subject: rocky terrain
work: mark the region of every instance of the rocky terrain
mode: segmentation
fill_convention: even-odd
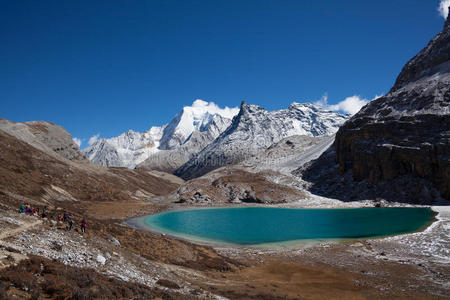
[[[260,152],[237,164],[225,166],[212,171],[200,177],[184,182],[177,190],[166,197],[162,197],[161,201],[175,202],[184,205],[214,206],[232,204],[285,204],[302,202],[302,205],[308,206],[308,200],[318,206],[320,201],[311,199],[311,195],[304,189],[305,183],[299,178],[291,174],[299,165],[303,165],[320,156],[334,141],[334,136],[317,137],[305,136],[290,136],[274,144],[264,151]]]
[[[450,23],[448,19],[443,30],[421,52],[408,62],[399,75],[394,86],[388,94],[369,103],[341,127],[336,136],[335,153],[340,173],[345,175],[349,171],[356,182],[364,181],[373,186],[394,181],[401,185],[401,181],[415,183],[414,193],[428,202],[439,201],[440,196],[450,200]],[[405,190],[408,186],[402,185]],[[317,182],[322,181],[318,177]]]
[[[324,110],[314,105],[306,103],[307,104],[294,103],[290,105],[288,109],[280,110],[269,112],[260,107],[242,102],[239,114],[234,118],[232,124],[213,142],[206,147],[184,165],[177,170],[175,174],[185,179],[189,179],[201,176],[213,170],[222,166],[239,163],[257,153],[263,151],[273,144],[288,136],[297,135],[320,136],[333,135],[348,117],[334,112]]]
[[[47,146],[41,150],[32,146],[39,138],[20,139],[0,130],[0,282],[0,297],[17,299],[41,296],[50,299],[107,297],[117,299],[139,298],[190,299],[256,298],[261,299],[316,299],[317,294],[327,298],[346,298],[389,299],[396,295],[407,297],[444,299],[449,287],[445,285],[449,272],[447,262],[450,236],[445,231],[448,226],[448,216],[440,211],[440,221],[424,233],[379,240],[353,241],[345,244],[323,243],[299,246],[292,249],[262,249],[199,245],[154,233],[137,230],[125,225],[123,221],[133,216],[186,207],[220,205],[278,205],[297,207],[334,207],[342,205],[340,201],[315,197],[302,188],[302,179],[289,175],[297,167],[317,158],[333,141],[333,137],[292,136],[283,139],[239,164],[220,168],[202,177],[186,182],[170,174],[162,172],[103,167],[84,161],[69,160]],[[48,206],[46,218],[17,213],[19,205],[28,202],[34,207]],[[68,224],[57,220],[66,211],[74,217],[75,225],[72,231],[67,230]],[[79,224],[83,218],[88,220],[88,232],[82,235]],[[358,206],[373,205],[371,201],[351,203]],[[427,259],[433,253],[437,259]],[[404,280],[407,273],[409,280]]]
[[[122,168],[107,168],[95,165],[85,161],[80,162],[68,160],[48,147],[44,152],[30,145],[39,142],[37,137],[24,142],[0,129],[0,268],[11,268],[6,273],[2,273],[1,282],[11,282],[11,286],[1,284],[0,295],[11,297],[27,297],[37,290],[51,298],[56,294],[69,295],[82,287],[86,287],[85,283],[74,283],[67,278],[67,284],[58,287],[52,276],[48,275],[49,282],[45,285],[35,280],[36,272],[18,263],[27,260],[35,255],[56,261],[53,268],[62,268],[60,264],[74,267],[93,268],[107,277],[92,274],[92,270],[83,270],[95,278],[115,278],[125,287],[131,280],[134,291],[140,284],[155,288],[154,295],[183,295],[196,298],[216,298],[196,288],[181,289],[169,279],[175,279],[171,273],[180,266],[179,274],[183,273],[182,268],[195,270],[212,268],[223,269],[233,268],[236,264],[218,255],[211,249],[124,227],[121,220],[137,215],[157,212],[163,208],[146,201],[152,197],[167,194],[176,189],[182,181],[174,176],[166,173],[131,170]],[[37,208],[47,207],[47,217],[41,218],[40,213],[34,216],[18,213],[18,207],[26,202]],[[75,225],[74,231],[67,231],[68,224],[57,220],[66,211],[74,217]],[[24,268],[31,276],[17,282],[16,268]],[[81,235],[79,224],[83,218],[88,221],[88,234]],[[73,284],[83,284],[76,289],[67,288]],[[157,288],[167,290],[167,285],[174,291],[165,293]],[[41,260],[42,264],[46,265],[50,262]],[[82,292],[94,294],[92,290]],[[185,282],[179,278],[178,282]],[[18,126],[19,133],[22,127]]]

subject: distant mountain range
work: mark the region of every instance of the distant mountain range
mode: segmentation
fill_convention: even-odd
[[[186,106],[166,125],[159,127],[154,127],[143,133],[135,132],[131,130],[117,137],[106,139],[100,139],[83,151],[91,162],[105,166],[109,166],[133,168],[142,163],[149,168],[168,171],[176,169],[185,162],[195,153],[211,142],[231,124],[231,119],[238,113],[238,109],[232,109],[228,108],[220,109],[214,103],[210,103],[200,100],[195,100],[192,106]],[[154,157],[151,161],[144,163],[149,157]]]
[[[176,171],[175,174],[185,179],[189,179],[200,176],[219,167],[240,162],[259,152],[266,150],[268,147],[286,137],[296,135],[302,135],[315,137],[320,136],[333,135],[343,123],[347,120],[347,116],[334,112],[328,111],[309,103],[292,103],[287,109],[272,111],[268,111],[256,105],[250,105],[244,102],[241,105],[239,114],[233,118],[232,124],[215,140],[201,151],[194,157]]]
[[[211,170],[224,165],[239,162],[252,155],[264,150],[274,143],[288,136],[296,135],[319,136],[334,134],[347,119],[346,115],[328,111],[312,104],[293,103],[286,109],[269,112],[260,107],[243,102],[240,109],[220,109],[213,103],[196,100],[192,106],[186,106],[166,125],[159,127],[154,127],[143,133],[135,132],[131,130],[117,137],[106,139],[100,139],[83,151],[89,160],[97,164],[108,166],[151,169],[175,173],[184,178],[189,178],[201,175]]]

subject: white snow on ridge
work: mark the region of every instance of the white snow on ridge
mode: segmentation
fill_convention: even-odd
[[[209,124],[215,115],[219,115],[224,118],[231,119],[238,114],[239,110],[238,108],[232,108],[226,107],[222,109],[212,102],[208,102],[198,99],[193,102],[192,106],[185,106],[181,112],[168,124],[164,131],[163,136],[161,139],[161,149],[168,150],[174,149],[185,143],[190,136],[195,131],[199,131],[201,132],[206,130]]]
[[[89,147],[82,151],[86,154],[89,160],[102,165],[108,166],[127,167],[132,168],[137,164],[143,161],[153,154],[159,151],[158,147],[164,127],[152,127],[151,129],[145,132],[141,133],[130,130],[117,137],[108,139],[101,139],[97,141]]]
[[[83,151],[87,156],[90,161],[100,165],[133,168],[144,161],[157,152],[164,150],[176,149],[185,143],[195,131],[206,131],[210,123],[214,118],[217,115],[230,120],[239,112],[239,108],[221,108],[213,102],[208,102],[198,99],[193,102],[192,106],[185,106],[182,110],[170,123],[160,127],[155,126],[143,133],[130,130],[116,137],[105,139],[98,139]]]

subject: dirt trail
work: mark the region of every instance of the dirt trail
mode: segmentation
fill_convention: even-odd
[[[28,229],[37,225],[41,224],[42,222],[41,220],[37,220],[37,221],[30,223],[25,224],[17,228],[6,230],[0,233],[0,240],[4,239],[22,232]]]
[[[37,221],[25,224],[16,228],[5,230],[0,233],[0,246],[6,249],[0,249],[0,269],[8,267],[12,265],[15,265],[22,260],[28,257],[18,252],[23,251],[22,247],[16,247],[18,246],[1,240],[18,234],[28,229],[36,226],[42,223],[41,219]],[[15,249],[14,251],[10,251],[9,249]]]

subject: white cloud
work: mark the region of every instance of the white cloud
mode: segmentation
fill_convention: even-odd
[[[78,144],[76,145],[80,148],[82,143],[81,139],[74,137],[73,136],[73,140],[75,144]]]
[[[95,134],[97,135],[92,136],[88,141],[89,146],[91,146],[93,144],[99,139],[100,135],[99,134]]]
[[[328,94],[326,93],[325,92],[321,99],[313,103],[316,105],[324,108],[328,108]]]
[[[441,0],[440,4],[439,5],[438,10],[441,16],[447,19],[449,12],[450,0]]]
[[[345,98],[345,99],[333,105],[328,104],[328,97],[326,92],[319,101],[314,102],[314,104],[333,111],[341,111],[348,114],[353,115],[357,113],[361,108],[369,102],[378,98],[382,96],[377,95],[374,99],[370,100],[364,99],[357,95]]]
[[[361,99],[360,96],[354,95],[355,96],[348,97],[346,98],[342,101],[334,105],[330,105],[329,108],[330,110],[339,111],[353,115],[357,113],[361,108],[369,102],[369,100],[365,99]]]
[[[221,108],[216,104],[213,102],[207,102],[200,99],[198,99],[193,102],[192,107],[195,108],[199,108],[203,110],[205,110],[212,114],[218,114],[224,117],[232,119],[235,115],[239,113],[239,109],[238,107],[230,108],[226,106],[225,108]]]

